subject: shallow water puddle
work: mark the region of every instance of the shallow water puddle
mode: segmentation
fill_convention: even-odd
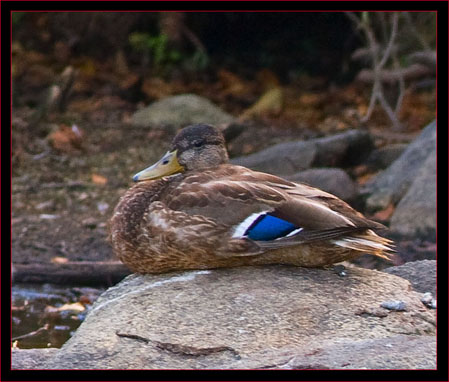
[[[65,288],[50,284],[14,284],[11,291],[12,339],[13,346],[21,348],[33,348],[60,347],[67,341],[82,322],[93,303],[106,288],[77,287]]]

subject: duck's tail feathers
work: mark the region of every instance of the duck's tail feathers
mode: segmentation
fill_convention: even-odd
[[[375,232],[371,230],[367,230],[362,234],[355,234],[348,237],[333,240],[334,244],[342,247],[351,249],[372,254],[387,260],[391,261],[391,255],[395,252],[394,247],[393,241],[389,239],[379,236]]]

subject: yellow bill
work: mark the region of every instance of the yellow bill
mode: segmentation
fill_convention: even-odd
[[[151,166],[141,171],[133,176],[133,180],[136,182],[140,181],[156,179],[184,171],[184,167],[180,165],[177,159],[177,150],[171,152],[169,151],[157,162]]]

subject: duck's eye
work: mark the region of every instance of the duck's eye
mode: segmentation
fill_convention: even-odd
[[[167,165],[169,162],[168,158],[167,160],[166,158],[162,163],[163,165]]]
[[[194,147],[198,147],[196,148],[203,146],[204,142],[205,141],[201,140],[199,141],[195,141],[194,143]]]

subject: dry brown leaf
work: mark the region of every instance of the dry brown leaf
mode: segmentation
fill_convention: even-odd
[[[99,185],[103,185],[107,184],[108,180],[107,178],[101,175],[96,174],[92,174],[91,177],[92,182],[95,184]]]
[[[367,173],[357,178],[357,181],[360,186],[365,185],[373,176],[377,174],[378,173]]]
[[[367,165],[363,164],[362,164],[355,167],[354,167],[352,172],[355,177],[361,177],[369,172],[369,169]]]
[[[65,304],[58,308],[59,311],[63,311],[67,310],[81,312],[85,310],[85,309],[84,305],[79,302],[75,302],[77,303]]]
[[[180,93],[184,91],[184,87],[181,83],[172,81],[173,82],[165,82],[162,78],[156,77],[151,77],[145,79],[142,85],[142,92],[147,96],[152,99],[160,99],[175,94]]]
[[[385,221],[387,220],[391,217],[395,210],[395,208],[393,204],[389,204],[384,210],[379,211],[375,213],[372,217],[375,220]]]
[[[316,106],[318,106],[322,101],[323,103],[323,98],[321,95],[312,93],[305,93],[300,96],[299,99],[300,104],[311,107]]]
[[[97,72],[97,64],[93,59],[85,57],[79,67],[80,73],[82,73],[82,74],[90,77],[95,75]]]
[[[250,87],[248,83],[247,83],[235,74],[231,72],[224,69],[221,69],[218,73],[218,77],[222,87],[223,94],[238,97],[248,94],[250,91]]]
[[[261,69],[256,75],[256,80],[263,85],[263,88],[267,90],[274,88],[278,88],[280,86],[280,82],[278,76],[272,71],[268,69]]]
[[[51,262],[57,264],[64,264],[69,262],[69,260],[68,259],[64,257],[56,256],[51,259]]]
[[[82,312],[86,309],[84,305],[78,302],[74,303],[68,304],[65,304],[59,307],[48,305],[45,308],[45,312],[48,313],[54,313],[64,311]]]
[[[119,85],[122,90],[130,89],[131,88],[137,84],[139,80],[139,76],[137,74],[133,73],[130,73],[125,76],[124,76],[123,80],[120,81]]]
[[[278,87],[269,90],[260,97],[258,101],[249,108],[244,111],[240,118],[242,120],[255,116],[259,117],[263,116],[278,115],[282,111],[283,103],[283,93],[282,88]]]
[[[72,127],[65,125],[60,125],[58,129],[49,134],[48,139],[52,147],[58,151],[66,153],[72,153],[77,152],[82,149],[82,146],[84,138],[84,132],[76,125],[72,125]]]

